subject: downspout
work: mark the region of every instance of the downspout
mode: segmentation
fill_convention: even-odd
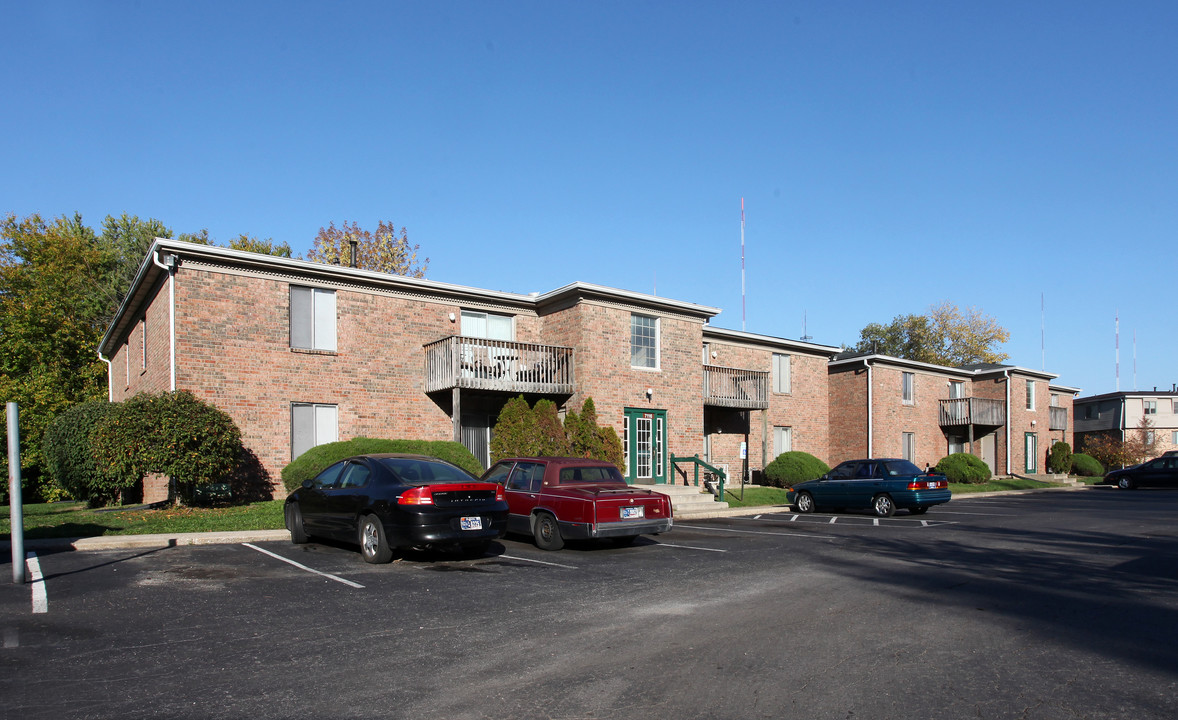
[[[169,299],[169,355],[170,377],[170,390],[174,392],[176,388],[176,361],[175,354],[176,348],[175,307],[175,290],[174,286],[175,266],[175,255],[167,255],[167,263],[160,262],[158,249],[152,256],[153,263],[168,273]]]
[[[867,373],[867,458],[874,457],[873,446],[873,378],[872,367],[870,361],[866,359],[864,361]]]
[[[1012,475],[1011,466],[1011,422],[1012,418],[1011,395],[1011,385],[1010,369],[1002,371],[1006,380],[1005,384],[1006,404],[1006,429],[1005,433],[1006,437],[1006,454],[1005,467],[1007,475]]]
[[[107,365],[108,391],[108,402],[113,402],[113,384],[111,380],[111,374],[113,370],[111,362],[112,361],[102,356],[101,350],[98,350],[98,358]]]

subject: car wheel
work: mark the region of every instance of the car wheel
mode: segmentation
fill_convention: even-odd
[[[810,493],[803,491],[798,496],[795,502],[795,505],[799,513],[811,513],[815,511],[816,507],[813,497]]]
[[[379,564],[390,562],[394,554],[388,544],[383,525],[375,515],[368,515],[361,519],[359,531],[359,539],[362,554],[366,562]]]
[[[560,534],[559,527],[554,516],[549,513],[540,513],[535,517],[533,532],[535,543],[540,549],[552,551],[562,549],[564,541]]]
[[[1129,490],[1131,489],[1135,489],[1136,485],[1130,477],[1126,476],[1123,476],[1117,479],[1117,486],[1121,489]]]
[[[631,535],[627,536],[611,537],[611,541],[614,546],[621,547],[631,546],[638,537],[637,535]]]
[[[300,507],[295,503],[290,503],[285,506],[285,523],[286,527],[290,533],[292,544],[303,544],[308,542],[309,538],[304,526]]]
[[[887,494],[880,494],[875,497],[872,502],[872,507],[875,513],[879,517],[891,517],[895,510],[895,505],[892,499]]]
[[[927,512],[929,508],[927,507],[915,507],[909,509],[909,514],[919,515],[923,514]]]

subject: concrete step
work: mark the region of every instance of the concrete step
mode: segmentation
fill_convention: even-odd
[[[706,491],[702,487],[666,484],[650,486],[652,489],[670,496],[673,510],[676,516],[683,514],[691,514],[729,508],[727,502],[717,502],[712,494]]]

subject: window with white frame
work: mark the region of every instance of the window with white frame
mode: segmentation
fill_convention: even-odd
[[[903,372],[901,380],[902,402],[909,405],[914,404],[915,400],[915,377],[914,373],[908,372]]]
[[[140,355],[141,359],[140,368],[141,372],[146,370],[147,364],[147,352],[146,329],[146,318],[145,316],[141,322]]]
[[[1060,397],[1058,393],[1051,393],[1049,403],[1051,407],[1060,407]]]
[[[291,403],[291,460],[295,459],[313,447],[338,440],[338,409],[336,405],[330,404],[302,403]]]
[[[904,432],[902,435],[902,458],[911,462],[915,462],[916,452],[916,435],[912,432]]]
[[[792,427],[786,426],[775,426],[773,437],[773,456],[775,457],[783,453],[792,451]]]
[[[949,397],[952,399],[960,399],[965,397],[964,392],[964,381],[949,381],[950,390]]]
[[[631,367],[657,369],[659,366],[659,318],[636,314],[631,314]]]
[[[295,286],[291,285],[290,290],[290,347],[299,349],[335,351],[337,347],[336,340],[336,294],[334,290]]]
[[[1171,445],[1178,447],[1178,431],[1172,431]]]
[[[466,337],[510,341],[514,339],[514,327],[513,316],[464,309],[461,313],[461,334]]]
[[[1025,405],[1027,410],[1035,410],[1035,384],[1033,380],[1026,380],[1026,403]]]
[[[1037,473],[1037,456],[1038,450],[1037,435],[1034,433],[1024,433],[1024,465],[1026,473]]]
[[[1155,430],[1147,430],[1146,433],[1145,444],[1151,448],[1155,443]]]
[[[1143,414],[1148,415],[1152,415],[1157,413],[1157,400],[1143,400]]]
[[[787,354],[782,354],[774,353],[772,359],[773,391],[780,394],[787,394],[791,392],[791,356]]]
[[[948,453],[950,454],[965,453],[965,438],[961,436],[951,436],[953,435],[947,437],[948,445]]]

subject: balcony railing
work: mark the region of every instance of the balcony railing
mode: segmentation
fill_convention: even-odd
[[[954,398],[940,400],[940,426],[978,425],[1000,426],[1005,424],[1005,401],[982,398]]]
[[[455,336],[451,336],[425,345],[426,392],[431,392],[459,388],[509,392],[513,393],[570,394],[574,392],[574,353],[573,348],[526,343]]]
[[[704,385],[703,392],[705,405],[750,409],[763,409],[768,407],[769,372],[705,365],[704,370]]]
[[[1067,409],[1062,407],[1049,407],[1049,430],[1067,430],[1068,425],[1067,421],[1068,417]]]

